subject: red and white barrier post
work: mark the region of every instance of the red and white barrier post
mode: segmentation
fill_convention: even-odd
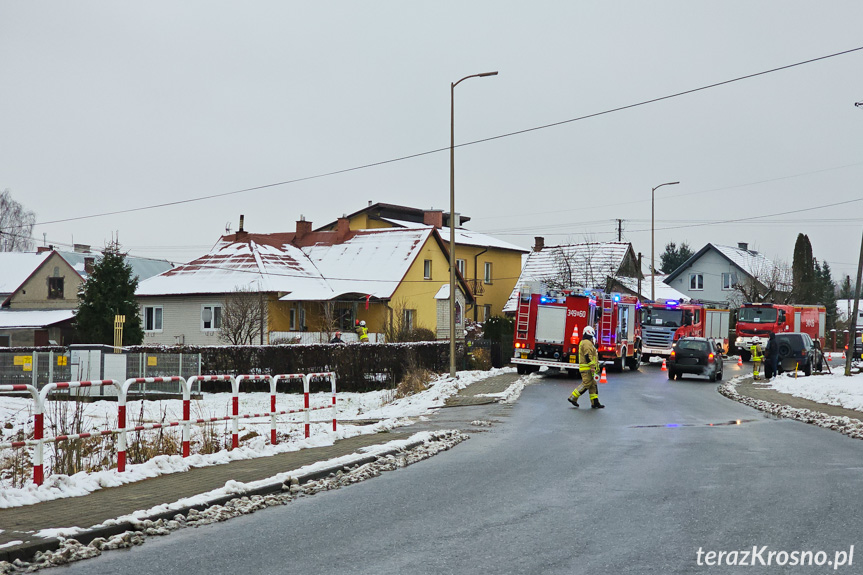
[[[189,378],[187,384],[184,388],[183,407],[183,426],[182,439],[183,457],[188,457],[190,453],[191,418],[190,409],[190,396],[191,390],[196,382],[205,381],[226,381],[230,383],[233,391],[234,387],[234,378],[229,375],[208,375],[206,376],[193,376]]]
[[[188,419],[187,412],[190,396],[190,389],[186,380],[178,375],[170,377],[158,377],[136,378],[127,379],[119,388],[118,399],[118,426],[119,430],[118,447],[118,472],[124,472],[126,464],[127,436],[128,429],[126,418],[126,400],[128,391],[131,386],[149,383],[179,382],[183,388],[184,408],[184,418]],[[156,424],[139,426],[135,429],[156,428],[163,426]],[[187,445],[184,441],[183,451],[185,458]],[[185,429],[182,436],[187,437]],[[170,425],[180,424],[176,422]]]
[[[239,401],[238,397],[239,391],[239,384],[243,381],[268,381],[270,384],[271,392],[274,388],[273,383],[273,377],[269,375],[240,375],[233,381],[232,392],[232,449],[239,447]],[[272,406],[272,398],[271,403]]]
[[[276,427],[277,423],[277,415],[284,413],[294,413],[300,410],[294,410],[278,412],[276,408],[276,393],[277,383],[281,381],[300,380],[304,381],[305,377],[303,374],[281,374],[273,377],[271,384],[270,405],[271,427],[270,434],[271,432],[271,445],[277,445],[277,439]]]
[[[35,441],[33,458],[34,464],[34,483],[41,485],[44,479],[43,475],[42,460],[42,441],[44,425],[42,404],[41,404],[38,390],[34,386],[27,384],[13,384],[9,385],[0,385],[0,391],[24,391],[29,392],[34,402],[34,441]],[[14,448],[23,447],[29,444],[25,441],[9,443],[9,446]]]
[[[333,431],[337,430],[336,392],[336,380],[334,372],[321,372],[306,374],[304,378],[304,412],[305,434],[306,439],[310,437],[310,426],[309,413],[311,409],[310,404],[309,390],[311,377],[324,377],[329,379],[331,383],[332,401],[332,417]]]

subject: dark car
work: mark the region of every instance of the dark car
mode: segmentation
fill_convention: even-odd
[[[706,375],[711,381],[717,381],[723,378],[722,346],[714,338],[694,337],[685,337],[674,343],[670,356],[666,363],[669,380],[681,379],[683,374]]]
[[[800,370],[804,372],[808,377],[814,369],[821,372],[823,361],[823,356],[810,336],[805,333],[792,332],[777,334],[772,343],[777,346],[779,359],[778,364],[778,372]]]

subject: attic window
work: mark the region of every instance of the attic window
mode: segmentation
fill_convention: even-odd
[[[48,280],[48,299],[64,299],[64,277],[49,277]]]
[[[424,268],[423,277],[428,280],[432,278],[432,260],[424,260]]]

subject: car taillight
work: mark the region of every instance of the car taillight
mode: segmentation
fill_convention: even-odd
[[[676,355],[676,353],[673,349],[670,354],[670,358],[674,358]]]
[[[713,362],[715,358],[713,353],[710,353],[708,356],[708,360],[709,362]]]

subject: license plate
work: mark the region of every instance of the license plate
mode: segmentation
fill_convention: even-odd
[[[577,363],[577,359],[575,356],[570,356],[569,361],[569,362],[573,364]]]
[[[528,358],[528,354],[526,353],[522,353],[521,356],[522,359],[526,359]]]

